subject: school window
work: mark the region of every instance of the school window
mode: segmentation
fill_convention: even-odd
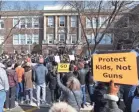
[[[14,34],[13,37],[13,45],[19,45],[20,43],[19,35]]]
[[[48,16],[48,25],[49,27],[53,27],[54,25],[54,16]]]
[[[37,17],[35,18],[33,18],[33,27],[35,28],[39,28],[39,18]]]
[[[92,27],[91,23],[92,24],[91,20],[86,17],[86,28],[91,28]]]
[[[102,17],[100,17],[100,25],[102,28],[106,28],[108,21],[107,19],[109,18],[104,16]]]
[[[32,35],[28,34],[27,35],[27,44],[32,44]]]
[[[65,34],[59,34],[59,41],[61,42],[65,42]]]
[[[54,39],[54,35],[53,34],[49,34],[47,35],[48,39],[48,44],[53,44]]]
[[[92,43],[92,35],[87,35],[87,39],[88,43]]]
[[[1,45],[4,41],[4,36],[0,36],[0,43]]]
[[[38,34],[34,34],[33,38],[34,36],[34,43],[39,44],[39,35]]]
[[[106,33],[103,37],[99,44],[112,44],[112,34],[108,33]],[[100,34],[99,34],[100,36],[102,35]]]
[[[25,45],[26,43],[26,38],[25,34],[20,34],[20,43],[21,45]]]
[[[25,22],[25,18],[21,18],[20,21],[20,28],[25,28],[26,26]]]
[[[0,20],[0,28],[4,28],[4,20]]]
[[[26,18],[27,26],[27,28],[32,28],[32,18]]]
[[[59,19],[59,26],[64,27],[65,25],[65,16],[60,16]]]
[[[95,17],[97,18],[94,17],[93,20],[93,28],[99,28],[101,26],[100,21],[100,16],[99,18]]]
[[[13,27],[18,28],[19,28],[19,22],[20,22],[19,18],[14,18],[13,21]]]
[[[77,25],[77,17],[75,16],[71,16],[71,27],[76,27]]]
[[[77,40],[77,38],[76,34],[71,34],[71,44],[76,44]]]

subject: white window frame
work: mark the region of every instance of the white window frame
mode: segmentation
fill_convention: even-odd
[[[77,16],[71,16],[71,25],[69,26],[73,27],[77,27]],[[72,24],[73,22],[75,25],[75,26]]]
[[[20,18],[20,22],[19,27],[22,29],[25,29],[26,27],[26,20],[25,18]],[[20,23],[22,22],[21,19],[24,19],[24,24],[22,25],[25,25],[25,27],[23,28],[21,26],[22,24]]]
[[[20,38],[19,34],[14,34],[13,37],[13,45],[20,45]],[[18,44],[16,43],[15,42],[14,36],[17,35],[18,37]]]
[[[59,34],[59,42],[65,42],[65,34]],[[64,35],[64,41],[60,41],[60,35]]]
[[[71,34],[70,36],[71,40],[71,44],[76,44],[77,40],[77,35],[75,34]],[[73,37],[74,36],[75,36],[76,42],[74,43],[72,43]]]
[[[39,18],[40,17],[33,17],[33,21],[32,22],[33,26],[31,26],[35,29],[39,29],[40,23],[39,22]],[[39,27],[35,27],[35,23],[35,19],[37,18],[38,20],[38,22],[37,21],[36,23],[38,23],[38,26]]]
[[[53,44],[54,42],[54,35],[52,34],[47,34],[47,38],[48,44]],[[53,43],[51,43],[48,41],[52,39],[50,39],[51,35],[53,39],[52,42]]]
[[[48,16],[48,27],[54,27],[54,16]]]
[[[4,29],[4,20],[0,20],[0,29]],[[2,25],[1,24],[3,21],[3,28],[1,27]]]
[[[32,17],[28,17],[25,19],[26,23],[26,28],[28,28],[28,29],[33,27],[33,23],[32,25],[33,21],[33,18]],[[28,27],[28,22],[29,24],[28,20],[30,19],[31,21],[30,25],[31,23],[31,27]]]
[[[4,36],[1,35],[0,38],[0,43],[1,45],[4,41]]]
[[[38,39],[37,45],[38,43],[39,45],[39,34],[34,34],[33,35],[33,43],[35,43],[35,36],[37,35]]]
[[[65,27],[65,16],[60,16],[59,15],[59,27]],[[61,20],[60,19],[62,17],[64,18],[63,22],[64,20],[64,26],[61,26],[60,24]]]
[[[32,34],[26,34],[26,43],[27,45],[32,45],[33,44],[33,41],[32,40],[34,40],[32,39]],[[31,43],[28,43],[28,40],[31,40]],[[28,39],[28,36],[30,36],[29,38],[31,38],[31,39]]]
[[[92,27],[91,24],[91,20],[89,20],[86,16],[86,28],[91,28]],[[90,25],[87,24],[90,23]]]
[[[93,19],[93,28],[100,28],[101,24],[101,17],[98,17],[99,24],[98,25],[100,26],[95,26],[97,25],[96,22],[96,18],[95,17],[91,18]]]
[[[26,45],[26,34],[19,34],[20,36],[19,40],[20,38],[20,45]],[[21,40],[21,35],[24,35],[25,39],[25,43],[24,44],[21,42],[22,38]]]

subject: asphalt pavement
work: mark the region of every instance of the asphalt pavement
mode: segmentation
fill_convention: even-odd
[[[42,105],[41,104],[40,109],[38,109],[36,103],[35,104],[36,100],[36,91],[34,88],[33,92],[34,94],[33,93],[34,97],[33,95],[34,99],[34,100],[33,104],[29,105],[27,105],[24,103],[25,104],[20,104],[13,109],[9,111],[4,111],[7,112],[48,112],[51,106],[51,105],[44,105],[46,106]],[[50,90],[47,86],[46,91],[46,100],[48,104],[50,104],[51,100],[51,95]],[[93,107],[89,105],[89,103],[88,102],[88,106],[87,105],[84,109],[80,109],[83,110],[80,112],[90,112],[90,109],[91,111]],[[87,103],[88,101],[89,102],[89,98],[87,93]]]

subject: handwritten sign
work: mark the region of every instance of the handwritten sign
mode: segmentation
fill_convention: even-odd
[[[65,72],[69,72],[69,63],[59,63],[58,66],[58,72],[60,73]]]
[[[120,53],[104,54],[97,54],[93,55],[93,68],[94,80],[99,81],[105,82],[109,82],[110,80],[114,80],[116,83],[123,84],[135,85],[138,84],[138,80],[137,65],[136,54],[132,52],[128,53]]]

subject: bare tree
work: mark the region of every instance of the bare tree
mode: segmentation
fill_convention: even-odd
[[[82,38],[85,38],[86,43],[89,53],[92,51],[92,52],[96,52],[95,51],[97,47],[104,37],[106,33],[112,33],[112,31],[110,29],[114,23],[116,20],[117,22],[117,16],[122,16],[122,13],[128,8],[129,4],[133,3],[132,1],[128,2],[129,1],[104,1],[100,0],[102,1],[67,1],[66,4],[67,5],[71,7],[71,11],[76,11],[78,13],[79,21],[79,22],[81,26],[82,34]],[[88,41],[87,35],[86,33],[86,29],[84,25],[84,21],[82,20],[82,16],[84,16],[90,20],[91,24],[91,29],[93,33],[94,37],[94,45],[92,49],[90,46],[92,43]],[[104,18],[103,23],[102,21],[100,25],[99,18],[103,16]],[[102,33],[101,34],[101,35],[98,34]]]

